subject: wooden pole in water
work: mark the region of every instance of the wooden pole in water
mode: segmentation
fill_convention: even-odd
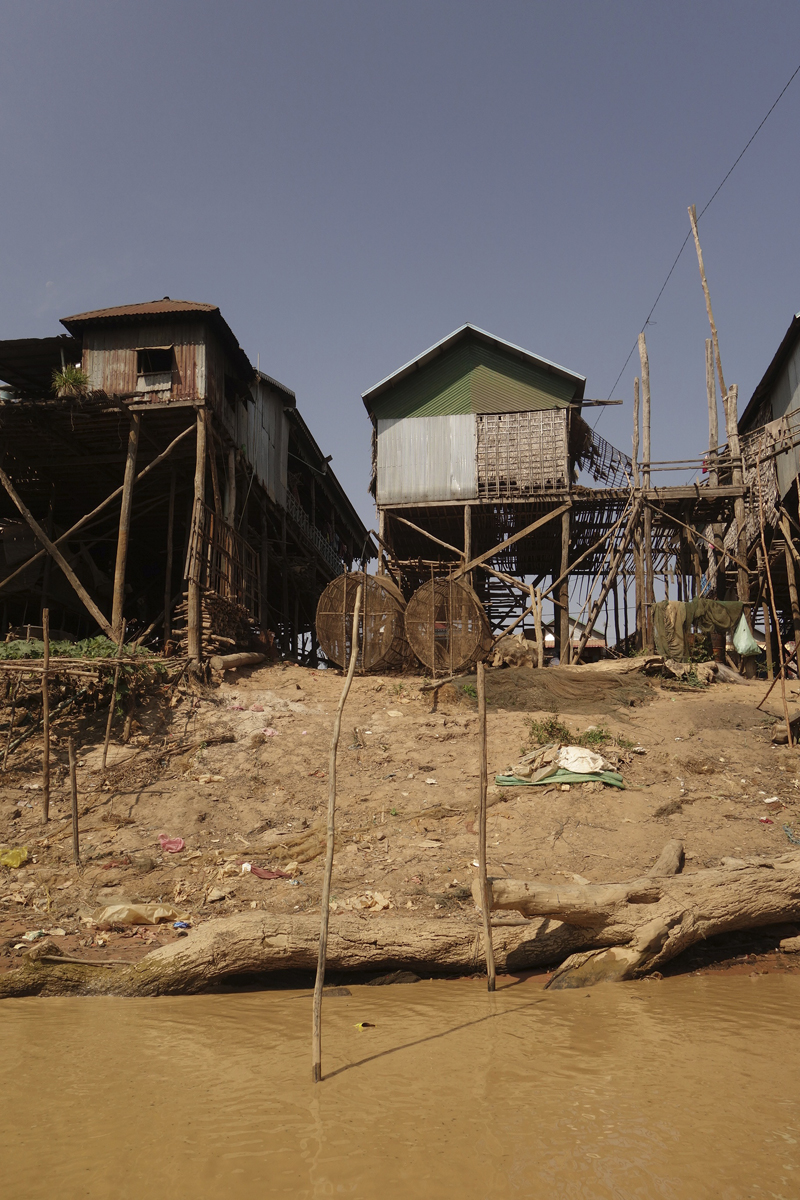
[[[312,1049],[312,1080],[316,1083],[322,1080],[321,1059],[321,1039],[322,995],[325,975],[330,904],[330,897],[335,839],[336,768],[342,714],[354,674],[358,653],[360,608],[363,588],[360,583],[357,589],[352,619],[351,652],[347,675],[335,717],[329,759],[329,780],[327,822],[327,839],[321,902],[321,920],[318,959],[313,1004]]]
[[[50,654],[49,619],[49,608],[42,608],[42,618],[44,649],[42,683],[43,748],[42,779],[43,783],[42,819],[45,824],[49,821],[50,786],[50,731],[49,688],[48,677]]]
[[[78,797],[76,775],[76,758],[74,744],[74,739],[70,736],[68,742],[69,765],[71,793],[72,821],[73,863],[80,865],[80,858],[78,816]]]
[[[105,770],[116,699],[121,663],[120,665],[126,626],[126,622],[123,618],[122,625],[117,647],[115,670],[114,672],[112,692],[109,706],[102,759],[101,770]]]
[[[477,677],[480,761],[479,828],[479,863],[481,906],[484,936],[484,944],[487,967],[487,985],[490,992],[495,991],[495,968],[489,906],[486,855],[488,766],[485,673],[485,666],[482,661],[477,664]]]

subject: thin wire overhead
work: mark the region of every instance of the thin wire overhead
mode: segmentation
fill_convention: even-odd
[[[715,199],[769,118],[800,71],[800,63],[798,65],[724,177],[698,215],[697,219],[698,223]],[[640,332],[646,328],[691,236],[691,229],[686,235],[649,312]],[[608,399],[611,398],[637,347],[638,335],[608,395]],[[605,410],[601,408],[595,423],[595,428]]]

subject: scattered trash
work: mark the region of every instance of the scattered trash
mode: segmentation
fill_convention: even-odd
[[[278,730],[272,727],[268,727],[263,730],[264,735],[267,737],[271,737],[278,736]]]
[[[188,930],[191,926],[190,922],[181,920],[174,922],[173,928],[177,930]]]
[[[46,936],[46,932],[42,929],[39,929],[27,932],[22,936],[22,942],[30,943]]]
[[[430,777],[425,779],[425,783],[429,785],[436,785],[437,782],[435,778]]]
[[[116,924],[151,925],[187,919],[184,915],[170,905],[158,903],[145,903],[139,904],[121,903],[103,908],[93,916],[92,922],[97,925]]]
[[[251,873],[252,869],[252,864],[248,862],[244,862],[241,864],[240,873],[245,874]]]
[[[266,880],[277,879],[288,879],[292,878],[291,874],[280,869],[269,869],[250,865],[249,868],[251,874],[260,879]],[[243,863],[243,871],[246,864]]]
[[[216,887],[211,888],[206,897],[207,902],[212,903],[216,903],[224,900],[228,897],[228,892]]]
[[[553,770],[549,770],[544,774],[537,772],[533,778],[522,778],[516,775],[495,775],[495,784],[500,787],[559,785],[574,783],[585,783],[589,781],[599,781],[604,784],[621,789],[625,789],[625,784],[621,775],[613,770],[608,770],[600,772],[584,773],[573,772],[557,767]]]
[[[761,817],[763,818],[758,818],[759,822],[765,824],[771,825],[775,823],[769,818],[767,817]]]
[[[785,823],[782,828],[790,842],[797,845],[800,845],[800,838],[794,835],[789,825]]]
[[[158,840],[162,850],[168,853],[177,853],[181,851],[185,848],[185,840],[179,837],[171,838],[162,834]]]
[[[363,1030],[377,1027],[372,1023],[364,1021],[358,1023],[354,1026],[356,1029]]]
[[[27,861],[29,856],[27,847],[23,846],[8,849],[0,853],[0,866],[5,866],[11,868],[19,868]]]
[[[570,772],[580,774],[596,774],[605,770],[609,769],[610,765],[604,757],[589,749],[576,746],[562,746],[559,751],[556,760],[559,767]]]

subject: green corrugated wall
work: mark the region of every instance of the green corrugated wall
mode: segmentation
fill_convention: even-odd
[[[576,384],[477,342],[466,339],[401,381],[373,402],[373,412],[377,419],[398,419],[415,416],[453,415],[472,413],[504,413],[565,407],[574,396]]]

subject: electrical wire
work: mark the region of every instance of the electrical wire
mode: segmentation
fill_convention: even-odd
[[[698,215],[697,224],[713,202],[776,107],[800,71],[799,63],[789,79],[724,177]],[[691,229],[683,241],[642,327],[641,333],[646,328],[691,236]],[[611,398],[638,345],[638,335],[607,397]],[[593,428],[596,427],[605,410],[601,408]]]

